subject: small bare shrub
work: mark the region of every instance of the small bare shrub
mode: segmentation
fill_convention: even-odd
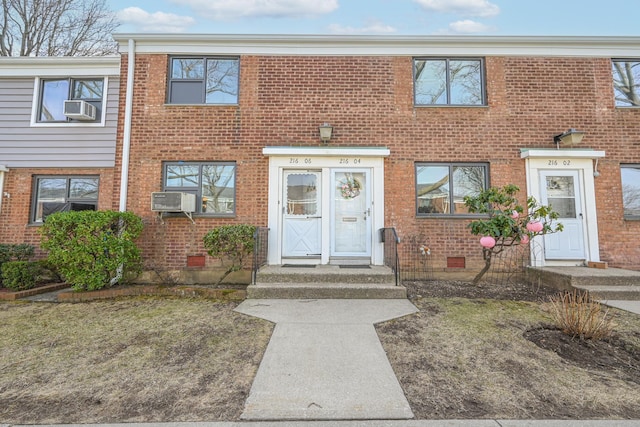
[[[550,297],[551,307],[551,314],[557,326],[566,334],[583,339],[597,340],[610,337],[613,331],[613,322],[608,316],[608,310],[603,310],[599,302],[591,300],[588,292],[575,291],[561,293],[555,296]]]

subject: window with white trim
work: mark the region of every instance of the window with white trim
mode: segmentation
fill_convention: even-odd
[[[613,79],[615,103],[616,107],[640,107],[640,60],[622,59],[613,59],[612,64]]]
[[[101,122],[103,104],[104,78],[58,78],[56,79],[41,79],[40,82],[37,113],[37,123],[59,123],[78,122],[78,120],[65,115],[64,102],[70,100],[83,101],[95,107],[95,119],[91,120],[84,119],[82,122]]]

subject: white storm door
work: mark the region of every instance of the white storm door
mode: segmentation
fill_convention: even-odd
[[[331,256],[342,257],[371,257],[371,195],[369,170],[361,169],[347,170],[343,169],[337,170],[333,169],[331,178],[332,192],[332,204],[331,208],[332,214],[331,229]]]
[[[321,171],[285,171],[283,177],[283,226],[282,253],[283,257],[317,257],[321,255],[321,229],[322,222],[321,211]]]
[[[581,192],[578,171],[541,171],[541,188],[542,204],[551,206],[553,210],[559,213],[559,217],[557,221],[563,225],[563,231],[549,234],[544,236],[545,254],[546,259],[571,260],[580,260],[585,259],[585,253],[583,219],[581,204]]]

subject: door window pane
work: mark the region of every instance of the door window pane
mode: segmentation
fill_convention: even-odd
[[[302,216],[316,215],[318,212],[317,174],[304,174],[291,174],[287,175],[287,187],[286,191],[287,207],[287,215],[304,215]]]
[[[571,176],[547,176],[546,179],[547,201],[551,208],[558,213],[560,218],[576,218],[577,216],[576,210],[574,178]]]

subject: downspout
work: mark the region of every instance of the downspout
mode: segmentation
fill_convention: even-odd
[[[133,39],[129,39],[128,44],[128,66],[125,105],[125,111],[123,135],[122,164],[120,192],[119,211],[126,212],[128,183],[131,136],[132,112],[134,81],[135,57],[135,43]]]
[[[5,173],[10,171],[9,170],[6,166],[2,165],[0,165],[0,214],[1,216],[2,201],[5,195],[8,199],[9,195],[8,193],[4,193],[4,187]]]
[[[128,183],[131,136],[132,113],[135,61],[135,43],[133,39],[128,39],[128,61],[127,78],[124,119],[123,140],[121,177],[120,190],[119,212],[126,212]],[[122,264],[118,267],[116,276],[111,279],[111,285],[118,283],[122,278],[124,269]]]

